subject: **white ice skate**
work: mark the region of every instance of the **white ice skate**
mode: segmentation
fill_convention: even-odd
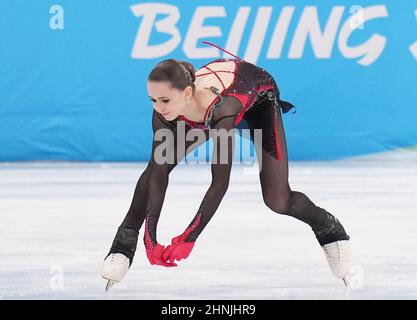
[[[348,286],[347,280],[347,276],[352,266],[352,256],[350,244],[348,240],[342,240],[340,241],[336,241],[322,246],[324,253],[326,257],[331,270],[334,275],[338,278],[343,280],[346,286]]]
[[[120,253],[112,253],[105,259],[101,268],[100,274],[104,279],[108,280],[106,287],[107,292],[116,282],[120,282],[126,274],[129,268],[129,258],[124,255]]]

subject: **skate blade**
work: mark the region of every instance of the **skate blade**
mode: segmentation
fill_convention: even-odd
[[[347,279],[345,278],[341,279],[343,280],[345,286],[348,287],[349,287],[348,284]]]
[[[111,280],[108,280],[107,284],[106,285],[105,291],[107,292],[114,286],[115,282]]]

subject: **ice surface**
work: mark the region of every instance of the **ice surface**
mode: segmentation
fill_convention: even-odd
[[[290,162],[290,182],[292,189],[304,192],[319,206],[325,208],[339,218],[351,237],[355,265],[354,284],[351,289],[345,289],[343,283],[332,275],[322,251],[309,227],[293,218],[274,213],[263,203],[257,170],[241,164],[234,164],[230,186],[217,212],[199,238],[189,259],[179,262],[177,269],[149,265],[144,252],[142,229],[134,263],[123,281],[115,286],[109,294],[104,291],[105,282],[98,274],[101,263],[111,244],[117,228],[127,212],[137,180],[145,167],[146,163],[65,163],[41,162],[0,164],[0,299],[417,299],[417,152],[406,151],[328,162]],[[210,165],[180,165],[172,172],[158,228],[158,241],[164,245],[184,230],[194,216],[211,179]]]

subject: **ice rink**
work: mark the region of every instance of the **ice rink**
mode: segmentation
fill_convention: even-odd
[[[134,262],[125,279],[108,293],[104,292],[105,282],[97,273],[109,249],[117,228],[128,210],[137,180],[145,167],[146,163],[63,163],[45,162],[0,163],[0,299],[417,299],[417,151],[398,151],[345,160],[318,162],[290,162],[290,184],[292,189],[304,192],[315,204],[328,210],[341,220],[351,238],[355,269],[352,288],[346,290],[343,283],[332,275],[322,251],[309,227],[291,217],[276,214],[263,203],[257,169],[234,163],[229,189],[215,215],[198,239],[191,255],[176,268],[166,268],[149,264],[144,251],[142,229]],[[166,246],[172,237],[182,232],[193,218],[211,180],[210,165],[180,165],[172,172],[158,228],[158,241]]]

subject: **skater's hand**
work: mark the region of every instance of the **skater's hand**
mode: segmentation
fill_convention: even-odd
[[[166,259],[163,259],[162,256],[164,252],[165,247],[158,243],[154,246],[149,248],[146,248],[146,252],[148,259],[152,266],[153,265],[159,265],[167,267],[174,267],[178,265],[176,264],[167,262]]]
[[[172,239],[171,244],[172,245],[168,245],[163,254],[162,257],[163,260],[168,261],[168,259],[170,263],[174,263],[175,259],[179,261],[188,257],[194,246],[195,242],[185,242],[184,236],[180,235]]]

